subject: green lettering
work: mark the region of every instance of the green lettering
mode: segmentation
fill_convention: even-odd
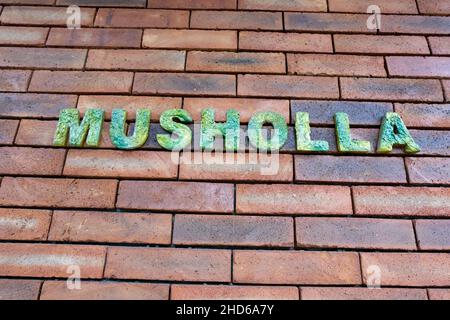
[[[301,151],[324,152],[329,150],[329,145],[327,141],[320,141],[322,140],[314,141],[311,140],[311,131],[309,118],[309,114],[305,112],[296,112],[295,124],[296,138],[297,150]]]
[[[248,137],[252,145],[258,149],[267,151],[268,150],[278,150],[284,145],[287,140],[288,136],[288,128],[286,122],[284,118],[281,114],[274,112],[259,112],[252,117],[249,122],[248,127]],[[262,127],[267,123],[270,123],[273,127],[273,133],[269,141],[267,138],[267,135],[263,133]]]
[[[119,149],[123,149],[127,150],[136,149],[144,145],[148,138],[149,131],[150,125],[150,118],[151,114],[150,110],[146,109],[141,109],[137,110],[136,115],[136,120],[133,135],[129,138],[126,132],[126,111],[122,109],[114,109],[112,113],[110,129],[110,136],[112,144]]]
[[[165,111],[161,114],[160,121],[161,127],[167,131],[176,135],[176,138],[171,137],[171,135],[167,134],[158,134],[157,139],[158,143],[164,148],[168,150],[181,150],[188,146],[191,142],[192,138],[192,132],[190,128],[186,125],[174,121],[175,119],[181,121],[185,123],[191,122],[192,118],[186,110],[180,109],[174,109]]]
[[[214,147],[214,140],[216,136],[220,136],[225,137],[225,151],[237,151],[240,143],[240,114],[235,110],[228,110],[226,114],[226,123],[215,123],[215,111],[212,109],[206,109],[202,111],[201,122],[201,127],[200,146],[202,150],[212,150]]]
[[[417,143],[413,139],[404,123],[399,114],[392,112],[388,112],[385,116],[382,123],[380,130],[377,152],[380,153],[387,153],[392,151],[393,146],[399,146],[404,147],[404,151],[407,153],[416,153],[420,151],[420,148]]]

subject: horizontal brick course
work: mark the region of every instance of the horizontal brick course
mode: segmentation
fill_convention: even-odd
[[[437,55],[439,54],[446,55],[450,54],[450,37],[429,37],[428,40],[430,44],[431,50],[433,54]]]
[[[415,220],[415,228],[417,235],[418,245],[421,250],[448,250],[450,247],[450,236],[449,232],[450,228],[450,220]]]
[[[428,300],[426,289],[414,289],[392,288],[368,289],[370,288],[332,287],[301,287],[301,296],[302,300]]]
[[[450,77],[450,57],[387,57],[386,60],[389,73],[392,76],[415,77],[441,77],[446,78]]]
[[[0,208],[0,239],[5,240],[27,240],[46,241],[51,218],[51,211],[47,210],[9,209],[11,208]]]
[[[409,127],[420,127],[443,128],[450,128],[450,117],[448,116],[450,112],[450,104],[395,104],[395,110],[401,117],[405,123]]]
[[[410,182],[414,183],[431,184],[450,184],[450,158],[406,158],[405,161],[409,177]]]
[[[38,300],[41,285],[41,281],[37,280],[27,280],[5,279],[0,279],[0,300]]]
[[[226,29],[249,30],[282,30],[283,28],[282,14],[278,12],[261,12],[239,11],[195,11],[191,12],[190,25],[191,28],[208,29]]]
[[[40,27],[26,27],[4,26],[0,26],[0,44],[5,45],[44,45],[46,40],[49,29]]]
[[[327,11],[327,0],[279,0],[274,2],[272,1],[248,0],[241,0],[238,5],[239,9],[248,10],[264,10],[287,11]]]
[[[95,6],[116,7],[146,7],[146,0],[129,0],[125,1],[121,0],[56,0],[56,5],[69,5],[88,6],[92,6],[97,7]]]
[[[1,119],[0,122],[0,144],[4,144],[8,145],[13,143],[15,136],[19,123],[19,121],[15,120],[11,120]]]
[[[31,71],[23,70],[0,70],[0,90],[6,92],[25,92],[27,89],[29,80],[31,76]]]
[[[415,0],[400,0],[393,2],[389,0],[329,0],[329,8],[331,12],[343,12],[364,13],[370,5],[376,5],[380,7],[382,13],[389,13],[412,14],[417,14],[418,12]]]
[[[236,9],[237,0],[218,0],[214,1],[206,0],[153,0],[148,2],[148,8],[167,8],[176,9],[180,8],[185,9]]]

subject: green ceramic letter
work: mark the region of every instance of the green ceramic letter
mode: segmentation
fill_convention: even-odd
[[[151,114],[150,110],[146,109],[141,109],[137,110],[136,114],[136,118],[133,135],[130,137],[127,136],[126,129],[126,112],[122,109],[114,109],[112,113],[110,129],[110,136],[112,144],[119,149],[123,149],[127,150],[136,149],[144,145],[148,138],[149,131],[150,125],[150,118]]]
[[[367,153],[371,151],[371,145],[369,141],[360,140],[352,139],[351,137],[349,119],[346,113],[339,112],[335,114],[336,135],[337,141],[337,145],[339,152],[363,153]]]
[[[382,123],[380,130],[378,146],[377,151],[379,153],[387,153],[392,151],[393,146],[399,146],[404,147],[405,153],[416,153],[420,151],[420,147],[418,145],[413,139],[404,123],[399,114],[392,112],[388,112],[385,116]]]
[[[259,112],[252,117],[249,122],[248,127],[248,137],[251,144],[255,147],[260,150],[269,151],[267,150],[273,151],[278,150],[284,145],[287,140],[288,136],[288,128],[286,122],[284,118],[281,114],[274,112]],[[266,136],[268,135],[264,134],[263,126],[270,123],[273,127],[273,132],[269,141]]]
[[[305,112],[296,112],[295,125],[297,150],[298,151],[303,151],[320,152],[329,151],[329,145],[327,141],[320,141],[322,140],[314,141],[311,140],[311,131],[309,119],[309,114]]]
[[[181,150],[188,146],[191,142],[192,138],[192,131],[187,125],[180,123],[174,121],[175,119],[184,123],[188,123],[192,121],[191,117],[187,111],[182,109],[173,109],[162,112],[160,119],[160,123],[161,127],[172,134],[176,135],[176,138],[168,134],[158,134],[157,139],[158,143],[165,149],[170,150]]]
[[[221,136],[225,137],[225,151],[237,151],[240,143],[240,114],[235,110],[228,110],[226,114],[226,123],[215,123],[215,113],[213,109],[206,109],[202,111],[201,122],[201,127],[200,146],[202,150],[212,150],[214,147],[214,140],[216,136]]]

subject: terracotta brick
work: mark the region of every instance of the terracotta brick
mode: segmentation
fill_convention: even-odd
[[[31,76],[31,71],[27,70],[0,70],[0,90],[8,92],[25,92],[28,86],[28,82]]]
[[[192,182],[172,182],[162,181],[158,182],[146,181],[122,181],[119,188],[117,204],[117,208],[130,209],[167,210],[179,212],[181,211],[192,212],[218,212],[229,213],[233,211],[233,185],[229,184],[198,183]]]
[[[348,55],[325,54],[287,54],[288,71],[290,74],[313,75],[328,75],[333,76],[337,75],[348,76],[369,76],[382,77],[386,76],[386,73],[384,65],[384,59],[381,57]]]
[[[342,182],[377,183],[405,183],[407,182],[405,169],[403,159],[390,157],[372,157],[350,156],[342,156],[338,157],[334,156],[316,155],[295,155],[295,180],[299,181]]]
[[[47,45],[52,46],[68,46],[93,47],[124,48],[139,48],[141,43],[142,30],[134,29],[110,29],[88,28],[76,29],[74,30],[62,28],[51,28],[47,42]]]
[[[145,50],[91,50],[89,53],[86,68],[91,69],[122,70],[149,70],[172,71],[183,71],[185,62],[185,53],[181,51]]]
[[[436,55],[446,55],[450,54],[450,37],[429,37],[428,39],[429,41],[432,53]]]
[[[450,104],[395,104],[395,110],[402,118],[405,123],[408,127],[419,127],[442,128],[450,128]]]
[[[295,251],[264,251],[234,251],[233,281],[237,283],[280,284],[309,284],[313,285],[328,284],[351,284],[355,285],[361,283],[359,259],[357,253],[329,252]]]
[[[393,288],[370,289],[366,288],[348,287],[301,287],[301,296],[302,300],[427,300],[427,293],[425,289],[415,289]]]
[[[0,204],[4,206],[42,207],[81,208],[114,208],[114,203],[117,184],[116,180],[70,179],[34,178],[22,178],[4,177],[0,189]]]
[[[180,285],[176,284],[171,286],[171,300],[299,300],[299,293],[297,287],[288,287],[282,286],[278,287],[274,286],[244,286],[208,285]]]
[[[76,242],[96,242],[119,243],[166,244],[170,244],[171,240],[172,216],[167,214],[131,213],[116,212],[112,213],[105,212],[79,211],[55,211],[53,217],[52,224],[49,235],[49,240],[53,241]]]
[[[138,94],[166,94],[189,95],[235,95],[236,86],[235,85],[235,77],[231,75],[199,74],[161,73],[136,73],[133,89],[133,93]]]
[[[405,220],[381,219],[347,218],[296,218],[296,236],[297,246],[303,248],[334,248],[357,249],[383,249],[416,250],[416,245],[413,227],[411,221]]]
[[[445,96],[446,101],[450,101],[450,80],[446,80],[442,82],[443,84]]]
[[[142,44],[143,48],[157,48],[180,49],[203,49],[218,50],[237,49],[237,35],[236,31],[225,31],[203,30],[179,30],[145,29]]]
[[[367,15],[327,13],[292,13],[288,12],[284,14],[285,22],[285,30],[296,30],[304,32],[340,32],[375,33],[376,30],[371,30],[367,29]]]
[[[66,150],[29,148],[19,147],[0,147],[0,174],[13,175],[57,175],[61,174],[64,163]]]
[[[91,6],[96,7],[100,6],[105,7],[146,7],[146,0],[129,0],[123,1],[125,0],[57,0],[57,5],[70,5],[87,6],[87,7]]]
[[[319,34],[297,33],[265,32],[259,32],[243,31],[239,33],[239,48],[242,50],[276,51],[303,52],[333,52],[331,35]]]
[[[367,268],[374,265],[379,267],[381,271],[381,286],[403,286],[407,287],[430,286],[448,286],[450,282],[448,275],[448,271],[450,267],[450,256],[445,253],[361,253],[362,270],[364,279],[364,283],[367,283]]]
[[[285,56],[281,53],[260,53],[240,52],[236,53],[232,52],[206,52],[192,51],[188,53],[186,69],[188,71],[228,72],[235,73],[285,73],[286,69],[285,62]]]
[[[392,76],[415,77],[450,77],[450,57],[386,57],[386,60],[389,73]]]
[[[450,190],[445,188],[408,187],[364,187],[353,187],[353,191],[355,208],[355,213],[361,215],[378,215],[413,216],[450,216]]]
[[[237,185],[236,190],[236,213],[277,214],[332,214],[336,215],[341,214],[347,215],[352,213],[352,206],[350,196],[350,191],[348,187],[334,186],[287,185]]]
[[[450,148],[448,148],[450,140],[450,134],[448,131],[432,130],[410,130],[411,135],[413,136],[415,140],[422,148],[422,152],[423,154],[439,156],[450,155]]]
[[[229,282],[231,278],[231,252],[227,250],[182,249],[180,248],[129,248],[113,247],[108,249],[108,259],[105,271],[105,277],[116,279],[136,279],[157,280],[180,281],[198,281]]]
[[[406,158],[405,162],[408,171],[409,179],[411,183],[435,184],[450,184],[450,158]]]
[[[427,42],[425,37],[421,36],[400,36],[378,35],[343,35],[337,34],[333,36],[334,38],[334,43],[336,52],[347,53],[359,53],[382,54],[428,54],[430,53]]]
[[[161,10],[126,9],[112,9],[100,8],[97,14],[94,26],[107,27],[145,28],[189,28],[189,11]]]
[[[6,6],[2,12],[0,20],[3,24],[16,24],[33,25],[53,25],[66,26],[68,20],[67,7],[38,7],[16,6]],[[95,14],[95,9],[90,9],[84,8],[81,12],[80,22],[82,26],[89,26],[93,25]]]
[[[432,14],[443,15],[450,14],[450,4],[448,0],[419,0],[417,1],[419,9],[422,14]]]
[[[383,100],[396,101],[411,101],[438,102],[443,101],[442,89],[438,80],[408,79],[394,79],[372,78],[340,78],[341,90],[342,98],[347,99]]]
[[[12,120],[0,119],[0,144],[4,144],[8,145],[13,143],[17,129],[19,124],[19,120]]]
[[[47,238],[47,234],[49,229],[51,216],[51,211],[45,210],[10,209],[6,208],[0,208],[0,239],[5,240],[41,240],[45,241]]]
[[[450,290],[448,289],[428,289],[429,297],[430,300],[450,300]]]
[[[189,215],[175,215],[173,243],[177,245],[204,245],[227,246],[248,246],[271,247],[292,247],[294,243],[293,222],[292,218],[276,217],[257,217],[235,216]]]
[[[168,300],[169,294],[169,285],[163,284],[120,282],[105,282],[83,281],[80,290],[69,290],[67,287],[67,283],[63,281],[45,281],[43,285],[40,300]]]
[[[170,8],[175,9],[179,8],[188,9],[236,9],[236,4],[237,0],[217,0],[213,1],[207,0],[153,0],[148,2],[148,8]]]
[[[46,48],[32,48],[10,47],[0,47],[0,67],[29,68],[50,69],[82,69],[88,51],[79,49],[68,49]]]
[[[415,220],[415,228],[417,236],[418,245],[420,250],[449,250],[450,246],[450,220]]]
[[[238,95],[251,96],[261,96],[270,97],[274,96],[283,97],[306,98],[328,98],[335,99],[339,98],[339,94],[337,78],[327,77],[288,76],[282,75],[238,75]]]
[[[44,45],[46,40],[47,35],[49,28],[29,27],[22,27],[4,26],[0,26],[0,44],[5,45]]]
[[[226,121],[226,111],[230,109],[237,110],[240,114],[240,119],[241,123],[247,123],[254,114],[258,112],[269,111],[280,113],[286,120],[286,122],[289,122],[289,101],[287,100],[256,99],[234,98],[185,98],[184,100],[183,109],[189,112],[194,121],[199,121],[201,118],[201,113],[203,109],[211,108],[215,110],[215,120],[218,122]]]
[[[450,17],[425,16],[411,15],[385,15],[382,24],[381,33],[390,33],[400,34],[398,33],[411,34],[450,35]]]
[[[1,0],[1,3],[4,4],[25,4],[32,5],[30,4],[48,5],[53,5],[55,1],[56,0]]]
[[[5,276],[38,277],[46,278],[61,277],[67,277],[67,273],[68,267],[75,265],[80,266],[82,278],[101,278],[105,261],[106,248],[99,246],[58,245],[50,244],[30,244],[8,243],[2,243],[0,246],[0,275]]]
[[[192,11],[191,15],[190,26],[192,28],[207,29],[226,29],[249,30],[282,30],[283,28],[282,13],[278,12],[262,12],[240,11]]]
[[[250,10],[261,10],[284,11],[300,11],[327,12],[327,0],[281,0],[276,1],[254,0],[240,0],[239,3],[239,9]]]
[[[131,89],[133,78],[133,73],[129,72],[107,72],[95,71],[79,72],[75,71],[71,72],[61,71],[35,71],[32,78],[29,88],[29,91],[41,92],[50,92],[71,93],[75,92],[82,93],[128,93]]]
[[[412,14],[416,14],[418,13],[416,5],[415,0],[398,0],[394,2],[389,0],[329,0],[329,8],[331,12],[344,12],[361,13],[365,13],[370,5],[376,5],[380,7],[382,13],[389,13]]]
[[[39,296],[41,281],[35,280],[27,280],[5,279],[0,279],[0,300],[37,300]]]

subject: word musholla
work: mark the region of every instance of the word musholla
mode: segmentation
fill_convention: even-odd
[[[54,146],[87,147],[98,147],[104,120],[104,111],[100,109],[88,109],[85,113],[81,122],[78,108],[69,108],[61,111],[54,139]],[[225,150],[231,152],[239,150],[242,141],[240,121],[240,114],[235,110],[227,110],[225,122],[215,122],[215,109],[203,109],[201,117],[199,146],[201,150],[213,150],[215,138],[220,137],[224,139]],[[288,126],[283,116],[275,112],[258,112],[252,116],[249,121],[246,135],[252,147],[264,151],[276,151],[282,148],[288,138]],[[142,147],[149,137],[151,113],[150,109],[139,109],[136,113],[136,118],[132,135],[127,134],[127,112],[119,108],[112,111],[109,135],[114,146],[119,149],[130,150]],[[166,150],[179,151],[190,146],[193,138],[192,130],[189,125],[193,120],[187,111],[182,109],[171,109],[163,112],[160,117],[160,125],[168,134],[157,134],[156,139],[160,146]],[[399,114],[388,111],[382,119],[378,139],[377,153],[390,153],[394,147],[402,147],[405,153],[416,153],[421,150],[409,132]],[[358,140],[352,138],[350,126],[350,120],[347,114],[339,112],[334,115],[337,148],[340,153],[368,153],[373,151],[370,141]],[[296,150],[300,152],[325,152],[329,150],[329,142],[320,140],[312,140],[309,114],[305,112],[296,112],[294,132],[295,132]],[[271,127],[269,131],[265,126]]]

